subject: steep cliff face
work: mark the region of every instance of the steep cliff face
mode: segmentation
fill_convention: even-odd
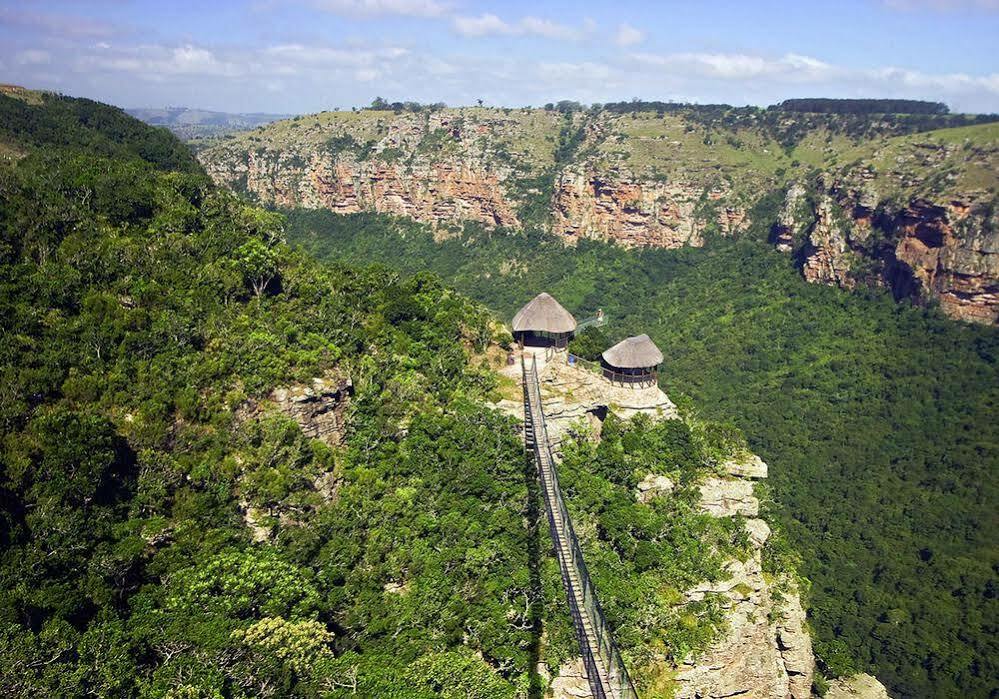
[[[880,200],[872,172],[865,170],[859,179],[837,178],[825,172],[814,181],[811,201],[806,198],[806,189],[799,182],[790,187],[773,229],[772,240],[779,250],[796,253],[806,280],[852,289],[858,285],[889,287],[897,299],[907,298],[919,303],[938,301],[942,311],[953,318],[990,324],[999,323],[999,233],[994,192],[970,192],[962,198],[938,198],[938,202],[915,196],[901,206],[891,200]]]
[[[702,244],[705,230],[728,234],[747,228],[746,200],[735,195],[730,174],[704,162],[701,143],[682,130],[674,141],[646,137],[645,130],[681,129],[678,119],[664,126],[661,120],[627,119],[610,115],[565,115],[543,110],[446,109],[422,114],[381,112],[325,113],[283,122],[221,140],[198,155],[213,180],[267,204],[287,207],[323,208],[340,214],[370,211],[403,216],[437,227],[472,221],[489,227],[518,228],[525,224],[524,211],[533,211],[531,223],[549,228],[569,242],[593,237],[630,246],[676,247]],[[671,164],[668,168],[648,155],[652,152]]]
[[[921,199],[912,202],[891,221],[889,230],[899,239],[894,251],[895,266],[887,280],[898,296],[909,296],[924,300],[938,297],[941,310],[953,317],[992,324],[999,323],[999,230],[995,201],[981,202],[953,200],[939,206]]]
[[[752,548],[746,560],[727,560],[723,575],[716,581],[706,581],[682,593],[685,604],[711,598],[718,601],[724,613],[724,631],[704,654],[687,657],[678,665],[668,664],[673,695],[679,699],[701,699],[740,696],[804,699],[810,696],[814,670],[814,659],[806,626],[806,615],[793,582],[787,578],[776,579],[763,573],[763,549],[771,533],[767,522],[760,518],[760,504],[754,493],[754,483],[767,477],[768,465],[754,455],[743,455],[722,465],[718,474],[700,481],[700,507],[705,513],[718,518],[741,518]],[[621,417],[630,418],[643,413],[655,420],[680,420],[676,407],[657,386],[638,390],[613,386],[601,377],[556,358],[542,368],[542,394],[550,435],[557,444],[583,421],[591,421],[590,434],[599,439],[599,418],[611,409]],[[550,685],[555,699],[584,699],[592,696],[579,658],[565,662]],[[634,498],[649,505],[656,499],[673,497],[675,484],[668,478],[649,474],[640,480]],[[517,416],[521,409],[515,400],[499,406]],[[503,372],[514,379],[519,371],[519,362]]]
[[[815,666],[803,608],[797,591],[789,581],[768,581],[763,572],[761,551],[770,535],[770,527],[759,516],[759,503],[753,493],[753,481],[767,477],[767,465],[757,457],[751,456],[724,464],[725,476],[705,480],[700,486],[702,510],[716,517],[745,517],[745,527],[753,548],[753,554],[745,561],[733,560],[727,564],[727,579],[704,583],[686,592],[686,599],[694,601],[713,594],[722,600],[727,626],[724,633],[704,655],[686,660],[675,676],[678,682],[677,699],[696,699],[747,696],[804,699],[810,696]]]
[[[851,289],[860,286],[888,286],[897,298],[936,303],[951,317],[992,324],[999,322],[999,230],[996,195],[999,184],[999,124],[986,124],[900,136],[867,131],[849,138],[817,127],[788,141],[785,120],[767,127],[755,115],[741,127],[729,115],[712,122],[692,113],[639,111],[627,114],[603,111],[562,114],[554,110],[462,108],[411,113],[382,111],[330,112],[279,122],[215,142],[198,156],[215,181],[273,206],[325,209],[338,213],[375,212],[407,217],[441,229],[471,221],[493,229],[543,228],[570,244],[582,239],[597,239],[627,246],[672,248],[703,245],[708,234],[733,235],[750,229],[749,211],[769,193],[786,192],[786,199],[772,224],[772,240],[780,250],[794,253],[807,280]]]
[[[685,245],[700,246],[704,243],[703,232],[712,221],[712,214],[700,212],[703,203],[716,204],[730,193],[724,188],[707,189],[694,183],[679,183],[642,179],[628,172],[617,169],[603,171],[585,167],[572,167],[561,171],[553,197],[553,231],[569,242],[574,242],[580,238],[592,238],[615,242],[629,247],[638,246],[677,248]],[[730,234],[743,229],[748,223],[745,211],[740,207],[714,206],[713,220],[722,234]]]
[[[519,135],[509,121],[495,119],[472,122],[449,114],[435,114],[425,118],[415,115],[386,116],[381,120],[370,117],[373,123],[343,121],[301,126],[291,135],[263,130],[263,136],[249,135],[223,143],[201,154],[202,162],[214,180],[232,189],[243,190],[263,203],[286,207],[325,208],[340,214],[371,211],[407,217],[436,226],[474,220],[489,227],[520,228],[516,211],[525,198],[511,190],[513,174],[532,174],[536,164],[529,144],[520,144],[524,149],[504,159],[509,143],[503,140],[509,132]]]

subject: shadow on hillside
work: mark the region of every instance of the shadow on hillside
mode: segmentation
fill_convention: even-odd
[[[541,578],[541,560],[542,550],[539,539],[539,522],[543,522],[541,515],[541,500],[540,487],[533,458],[529,454],[525,460],[524,475],[527,491],[527,503],[526,512],[528,531],[528,559],[531,603],[530,608],[531,638],[529,649],[529,680],[528,699],[541,699],[544,695],[544,687],[537,670],[540,656],[544,599]]]

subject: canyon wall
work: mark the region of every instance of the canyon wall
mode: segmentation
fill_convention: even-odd
[[[524,212],[536,212],[530,223],[544,227],[571,243],[586,237],[630,246],[678,247],[703,244],[706,230],[726,235],[747,229],[749,222],[744,205],[734,199],[731,185],[715,173],[684,173],[668,178],[613,151],[604,153],[599,150],[617,138],[609,123],[547,114],[541,110],[481,110],[469,109],[417,114],[368,113],[315,116],[299,122],[286,122],[221,141],[198,154],[201,162],[214,181],[269,206],[326,209],[341,215],[368,211],[407,217],[437,228],[475,222],[490,228],[520,229],[525,223]],[[559,160],[555,151],[557,141],[577,128],[589,155]]]
[[[703,231],[713,222],[721,234],[732,234],[748,227],[746,212],[741,208],[720,204],[730,192],[722,187],[707,190],[698,184],[681,182],[665,182],[640,178],[629,172],[618,169],[605,170],[583,167],[571,167],[559,173],[552,201],[553,232],[571,243],[581,238],[599,239],[631,247],[642,246],[677,248],[685,245],[700,246],[704,243]]]
[[[847,180],[824,173],[809,187],[795,182],[789,189],[774,226],[772,240],[779,250],[795,254],[806,280],[851,289],[859,285],[888,288],[897,299],[908,299],[921,304],[937,302],[944,313],[955,318],[988,324],[999,324],[999,230],[994,195],[985,193],[934,201],[920,197],[900,202],[880,199],[869,176]]]
[[[709,235],[735,235],[753,229],[760,237],[770,228],[775,246],[795,256],[806,280],[852,289],[858,286],[886,287],[899,299],[937,305],[951,317],[988,324],[999,324],[999,226],[996,197],[999,174],[999,130],[991,124],[912,135],[856,136],[851,144],[834,143],[825,131],[802,135],[794,148],[758,123],[752,128],[737,128],[673,114],[585,112],[563,114],[553,110],[462,108],[413,113],[363,110],[298,117],[217,141],[199,153],[199,159],[214,181],[269,206],[325,209],[340,214],[374,212],[406,217],[432,226],[440,235],[467,222],[508,230],[541,227],[570,244],[589,238],[631,247],[674,248],[703,245]],[[784,204],[775,215],[749,212],[773,195],[784,193]]]
[[[249,141],[227,141],[201,154],[200,160],[211,177],[224,186],[244,192],[261,203],[275,206],[326,209],[342,215],[367,211],[403,216],[434,226],[474,221],[489,227],[519,228],[518,201],[508,190],[519,161],[502,157],[499,135],[510,126],[501,119],[470,125],[459,119],[438,113],[427,120],[411,114],[368,125],[369,131],[334,126],[330,128],[303,127],[302,134],[273,138],[248,136]]]

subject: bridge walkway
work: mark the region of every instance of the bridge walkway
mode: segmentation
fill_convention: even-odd
[[[560,570],[589,685],[594,699],[637,699],[637,695],[604,617],[586,567],[571,519],[562,496],[544,415],[536,359],[532,357],[529,364],[522,356],[525,421],[525,439],[527,446],[533,450],[544,497],[554,547],[558,557]]]

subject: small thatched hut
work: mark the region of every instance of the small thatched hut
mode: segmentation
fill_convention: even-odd
[[[630,384],[654,384],[657,380],[658,368],[664,357],[659,349],[646,334],[627,338],[602,353],[602,363],[605,377],[614,382]]]
[[[514,338],[521,346],[550,347],[565,348],[576,327],[576,319],[550,295],[542,292],[522,308],[514,317],[512,323]]]

